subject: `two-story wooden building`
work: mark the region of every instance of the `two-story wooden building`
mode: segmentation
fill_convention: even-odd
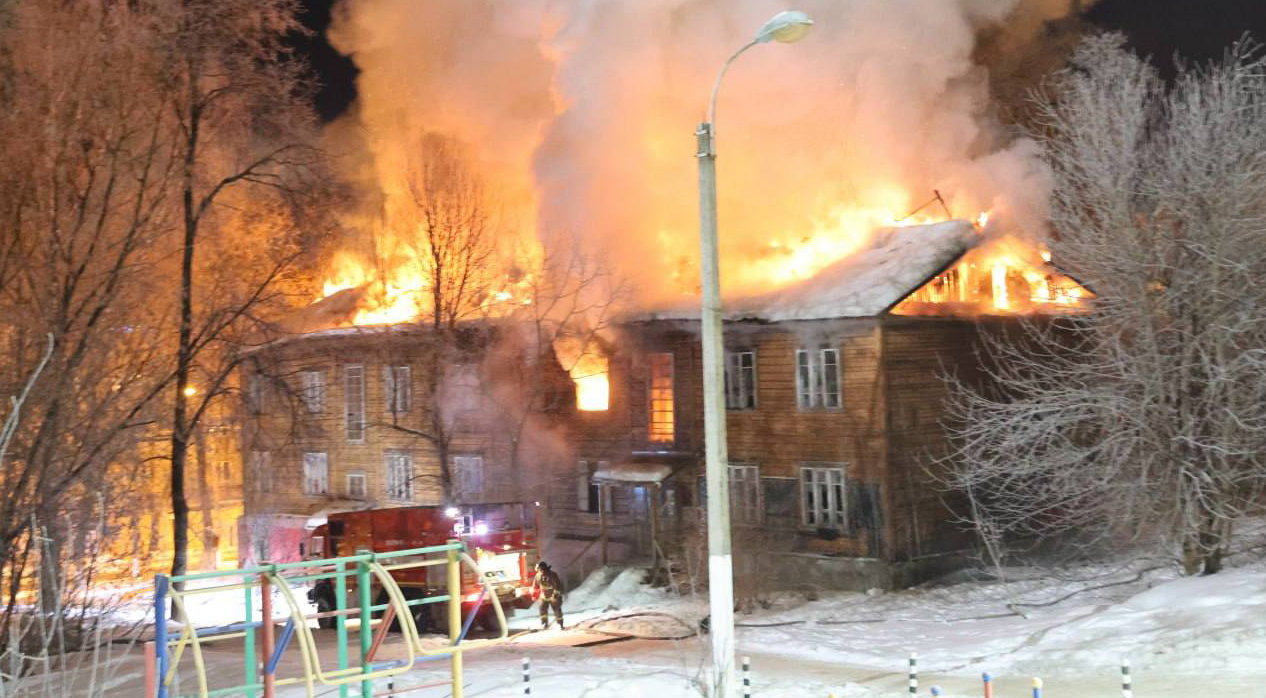
[[[943,490],[929,469],[949,445],[941,421],[947,386],[940,376],[950,371],[970,380],[981,375],[975,348],[982,328],[1011,319],[979,316],[980,301],[998,290],[999,277],[988,269],[971,276],[974,262],[964,258],[981,239],[971,223],[959,221],[886,230],[872,245],[800,284],[771,295],[726,303],[724,329],[729,481],[738,588],[868,588],[907,584],[954,563],[949,557],[973,544],[969,535],[953,521],[956,496]],[[571,478],[557,484],[549,501],[558,537],[556,559],[574,577],[603,559],[651,562],[666,554],[678,576],[705,576],[702,372],[697,309],[649,313],[626,321],[611,346],[609,409],[577,413],[571,434],[576,455]],[[1019,277],[1008,279],[1004,270],[1002,281],[1014,295],[1032,292]]]

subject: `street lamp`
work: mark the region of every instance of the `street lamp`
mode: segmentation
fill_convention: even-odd
[[[795,42],[804,37],[813,23],[804,12],[782,11],[765,23],[750,42],[739,49],[727,59],[714,83],[706,121],[696,130],[699,173],[702,302],[701,325],[705,420],[705,453],[709,563],[709,591],[713,665],[711,691],[713,698],[729,698],[733,683],[734,647],[732,563],[724,397],[722,325],[719,281],[714,137],[716,101],[722,78],[735,59],[751,47],[774,40],[783,43]]]

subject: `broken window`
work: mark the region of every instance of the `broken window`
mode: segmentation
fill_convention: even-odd
[[[325,409],[326,397],[326,389],[324,372],[312,370],[302,372],[302,378],[303,390],[301,396],[307,412],[311,414],[323,413]]]
[[[801,499],[802,523],[806,526],[814,528],[843,529],[846,521],[846,501],[844,491],[844,471],[842,465],[816,465],[801,467]]]
[[[409,501],[413,499],[413,466],[411,454],[399,452],[389,452],[385,455],[386,473],[386,493],[388,498],[396,500]]]
[[[411,372],[409,366],[385,366],[383,371],[384,375],[384,392],[387,411],[392,414],[404,414],[410,410],[411,396]]]
[[[365,438],[365,404],[364,367],[360,365],[349,365],[344,368],[345,382],[345,392],[346,437],[349,442],[363,442]]]
[[[650,401],[649,441],[653,443],[670,444],[674,441],[674,386],[673,355],[669,353],[657,353],[649,355],[650,380]]]
[[[755,352],[750,351],[726,352],[725,367],[726,408],[731,410],[752,409],[756,408],[756,379]]]
[[[822,348],[815,350],[800,349],[796,351],[797,374],[797,402],[800,409],[823,408],[839,408],[841,404],[838,349],[832,348]]]
[[[611,510],[611,493],[609,487],[605,487],[598,482],[594,480],[595,473],[610,466],[608,461],[578,461],[578,509],[583,512],[590,513],[598,513]]]
[[[324,495],[328,493],[328,455],[323,452],[304,452],[303,457],[303,493],[309,495]]]
[[[762,516],[759,471],[758,466],[749,464],[729,464],[729,492],[731,511],[731,520],[736,523],[746,525],[757,525],[761,523]]]

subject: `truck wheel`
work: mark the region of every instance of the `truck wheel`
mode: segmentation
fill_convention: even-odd
[[[374,605],[376,606],[390,603],[390,598],[385,590],[381,590],[376,598]],[[401,628],[399,624],[399,617],[393,617],[389,630],[392,632],[400,632]],[[375,619],[380,619],[386,611],[385,610],[373,612],[372,617]]]
[[[477,619],[480,628],[489,632],[497,632],[500,628],[497,619],[495,609],[491,607],[486,607],[481,610]]]

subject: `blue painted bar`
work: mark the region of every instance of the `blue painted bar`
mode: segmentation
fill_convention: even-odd
[[[480,595],[463,625],[463,627],[457,641],[459,643],[465,638],[477,615],[481,607],[487,591],[487,587],[481,587]]]
[[[168,654],[166,598],[168,586],[168,578],[164,575],[158,573],[155,577],[154,605],[155,615],[155,644],[157,685],[156,698],[167,698],[168,693],[165,681],[167,676],[169,659]]]
[[[294,620],[292,616],[288,621],[276,646],[266,666],[265,671],[266,674],[274,674],[282,654],[291,640],[295,629]]]

